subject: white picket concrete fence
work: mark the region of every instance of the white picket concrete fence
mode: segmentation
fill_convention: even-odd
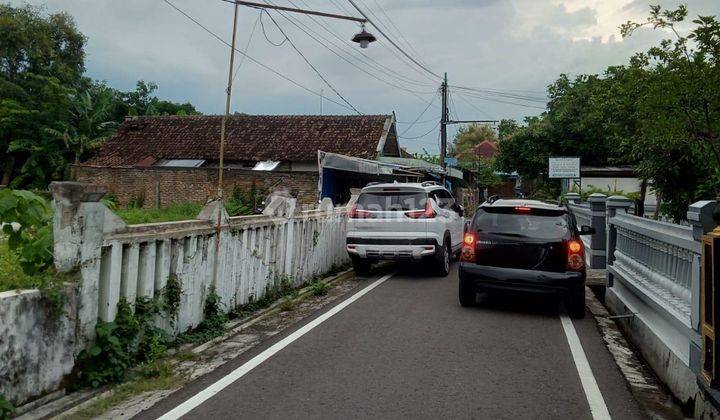
[[[217,230],[211,221],[189,221],[129,226],[104,235],[99,266],[99,286],[98,315],[101,320],[113,321],[120,297],[132,303],[140,296],[153,297],[163,290],[171,275],[182,283],[182,294],[176,327],[180,332],[201,322],[205,297],[212,284],[216,250],[219,250],[217,278],[215,288],[226,309],[230,310],[262,297],[269,283],[291,280],[296,287],[311,278],[348,263],[349,259],[344,245],[346,228],[346,208],[337,208],[327,211],[305,211],[292,218],[257,216],[232,217],[221,228],[219,248],[216,243]]]

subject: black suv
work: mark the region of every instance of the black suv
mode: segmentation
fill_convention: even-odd
[[[499,199],[492,202],[486,202],[479,207],[464,237],[459,272],[459,299],[462,306],[474,306],[477,292],[489,289],[560,293],[566,298],[568,311],[571,316],[581,318],[585,312],[584,290],[586,274],[584,246],[578,235],[595,233],[589,225],[578,229],[573,215],[564,207],[533,200],[515,199]]]

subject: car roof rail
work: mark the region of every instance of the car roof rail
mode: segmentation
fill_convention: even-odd
[[[436,181],[425,181],[420,184],[424,187],[425,187],[433,185],[441,185]]]
[[[383,183],[384,182],[374,181],[372,182],[368,182],[366,185],[366,187],[378,185]]]
[[[493,195],[489,197],[488,198],[486,201],[487,203],[492,204],[499,199],[500,199],[500,196],[498,195]]]

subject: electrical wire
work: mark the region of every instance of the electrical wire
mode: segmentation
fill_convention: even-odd
[[[489,118],[489,114],[488,114],[483,110],[478,107],[460,94],[458,94],[458,96],[459,98],[470,106],[477,111],[482,115]]]
[[[399,51],[419,67],[427,73],[440,79],[441,77],[436,73],[430,70],[414,58],[398,45],[379,27],[371,20],[363,10],[358,7],[354,0],[348,0],[353,7],[376,29],[377,29],[379,33]]]
[[[360,62],[371,67],[375,67],[379,71],[404,83],[408,83],[423,87],[434,86],[436,85],[427,82],[419,81],[410,78],[384,65],[366,53],[361,49],[358,50],[322,19],[317,19],[311,15],[307,15],[311,20],[324,29],[334,37],[347,46],[354,52],[357,51],[367,60],[363,60],[347,52],[347,50],[338,45],[319,34],[319,36],[334,46]],[[311,6],[304,0],[300,0],[307,8]],[[291,5],[300,8],[292,0],[288,0]],[[302,25],[317,34],[318,33],[313,30],[304,24]]]
[[[419,136],[411,137],[405,137],[397,136],[400,138],[408,140],[413,140],[421,138],[426,136],[436,129],[440,126],[440,121],[437,122],[437,123],[432,129],[425,133]]]
[[[280,43],[276,43],[269,39],[269,38],[265,30],[264,25],[262,21],[262,17],[263,15],[266,11],[262,9],[260,9],[260,23],[262,30],[264,36],[267,41],[267,42],[276,47],[279,47],[283,45],[288,40],[286,36]]]
[[[437,92],[431,99],[428,103],[428,104],[425,108],[415,119],[399,136],[402,136],[416,124],[417,122],[428,110],[431,107],[438,95],[437,96]]]
[[[344,102],[356,112],[360,115],[363,114],[347,100],[324,76],[309,60],[297,47],[288,36],[272,16],[270,13],[266,12],[268,16],[293,48],[303,59],[308,65],[329,88]]]
[[[458,95],[465,96],[468,98],[472,98],[477,99],[494,102],[501,103],[518,106],[528,108],[538,109],[545,110],[547,107],[542,107],[526,104],[514,102],[507,101],[495,98],[477,95],[470,94],[466,92],[458,92],[457,91]]]
[[[357,65],[325,44],[307,30],[303,28],[301,24],[297,23],[296,20],[284,12],[278,11],[279,14],[292,24],[311,38],[327,49],[332,53],[367,75],[374,78],[379,81],[397,89],[402,90],[411,94],[424,102],[426,101],[417,94],[423,94],[434,93],[431,91],[419,91],[407,88],[378,77],[365,69]],[[270,5],[273,5],[266,0],[264,1]]]
[[[262,16],[262,13],[260,13],[254,24],[244,50],[242,54],[239,62],[233,75],[232,79],[233,83],[235,79],[246,58],[246,54],[248,50],[258,24]]]
[[[241,54],[249,60],[271,72],[281,78],[289,82],[302,89],[319,97],[323,97],[320,93],[317,92],[305,86],[265,64],[245,53],[244,53],[236,48],[235,51]],[[168,0],[162,0],[167,4],[180,13],[213,37],[231,49],[232,45],[219,36],[190,15],[176,6]],[[348,110],[353,110],[353,109],[341,103],[329,98],[324,97],[326,100]]]
[[[383,15],[392,27],[396,30],[400,37],[410,49],[413,52],[418,56],[420,61],[424,64],[426,64],[425,60],[423,60],[421,54],[416,50],[411,42],[407,39],[399,28],[395,24],[388,14],[385,9],[378,0],[373,0],[380,10]]]

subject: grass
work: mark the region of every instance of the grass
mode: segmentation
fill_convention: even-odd
[[[17,256],[14,252],[10,250],[6,240],[0,240],[0,292],[4,291],[20,289],[31,289],[39,287],[46,281],[41,275],[35,276],[30,276],[24,273]]]
[[[124,208],[118,208],[113,211],[127,223],[132,225],[137,224],[177,221],[194,219],[200,212],[203,207],[203,203],[175,203],[164,207],[156,208],[140,208],[136,207]]]
[[[95,418],[109,411],[114,407],[135,396],[146,392],[169,389],[173,388],[182,384],[184,380],[181,376],[173,372],[171,368],[161,368],[158,376],[147,378],[142,378],[122,384],[116,387],[111,395],[104,397],[98,399],[86,407],[65,418],[82,419],[90,419]]]

